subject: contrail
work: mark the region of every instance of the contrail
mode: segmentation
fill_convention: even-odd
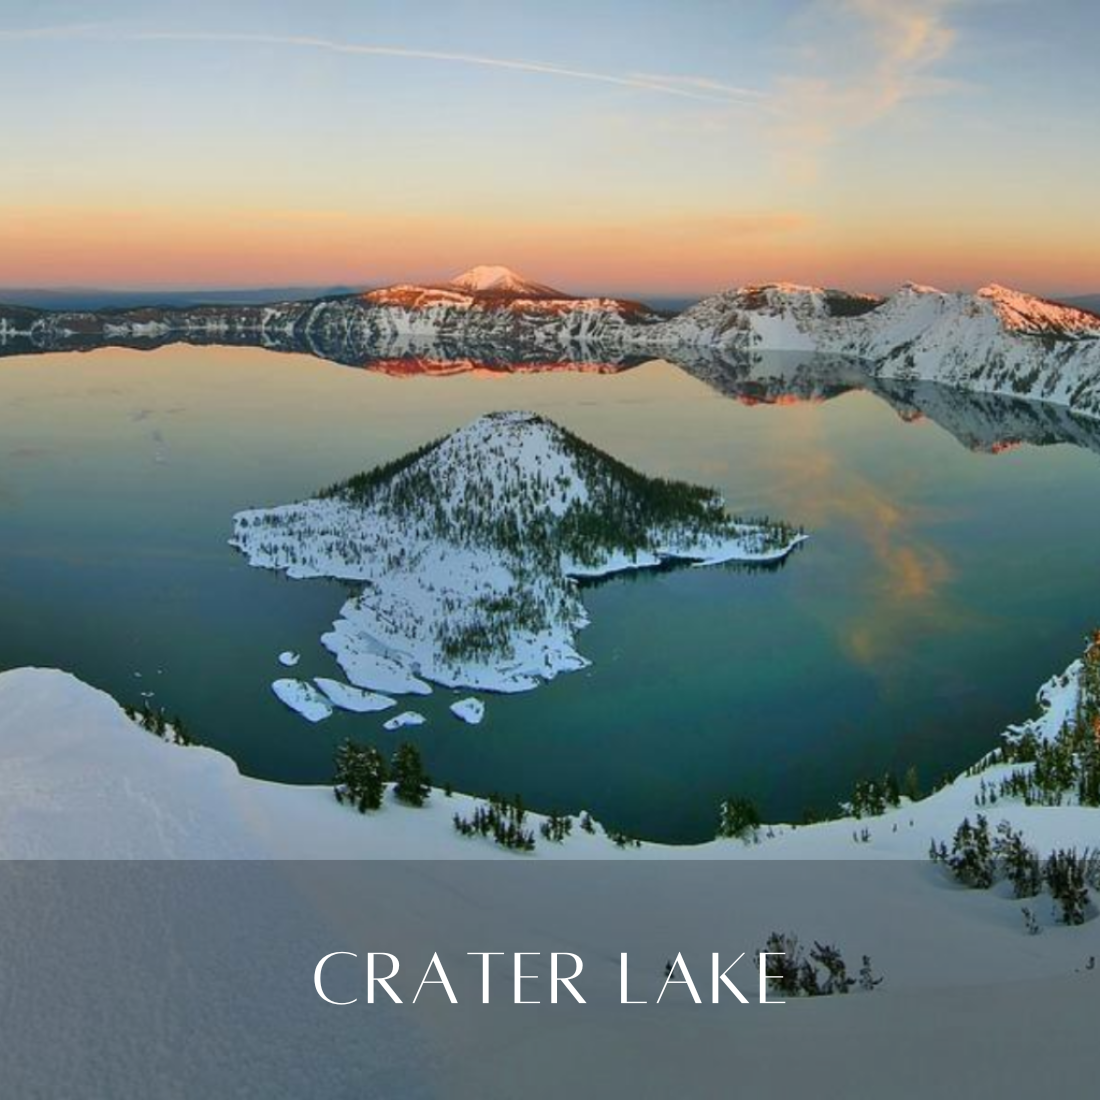
[[[708,78],[651,76],[646,74],[616,75],[537,61],[500,58],[467,53],[352,43],[311,36],[275,35],[247,32],[189,31],[127,31],[91,24],[7,30],[0,29],[0,42],[59,39],[111,42],[183,42],[263,45],[317,50],[346,55],[386,57],[433,61],[587,81],[689,99],[723,103],[742,103],[764,98],[764,93],[721,83]]]

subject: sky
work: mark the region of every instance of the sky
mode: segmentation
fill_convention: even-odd
[[[966,290],[993,281],[1048,295],[1100,292],[1100,64],[1100,5],[1091,0],[611,0],[444,0],[269,0],[165,2],[158,0],[0,0],[0,98],[5,104],[0,182],[0,286],[201,287],[361,284],[443,279],[476,263],[504,263],[530,277],[576,292],[690,295],[772,278],[884,292],[907,280]]]

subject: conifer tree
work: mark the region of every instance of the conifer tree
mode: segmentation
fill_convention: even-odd
[[[362,745],[348,739],[338,749],[336,755],[336,774],[334,782],[334,791],[337,802],[347,801],[362,813],[381,806],[387,780],[387,771],[385,759],[375,747]]]
[[[952,852],[947,861],[948,865],[959,882],[976,889],[986,889],[993,884],[995,877],[995,867],[987,819],[979,814],[976,819],[976,824],[972,826],[966,817],[960,825],[955,834]]]
[[[1044,866],[1044,876],[1051,895],[1061,906],[1063,923],[1069,925],[1083,924],[1090,897],[1086,875],[1088,858],[1079,856],[1076,849],[1058,849],[1048,857]]]
[[[423,806],[430,793],[430,784],[423,767],[419,751],[413,743],[405,742],[398,746],[392,757],[391,766],[394,783],[394,794],[397,799],[409,805],[418,807]]]
[[[848,977],[846,965],[838,949],[832,945],[824,945],[815,941],[814,946],[810,953],[811,959],[825,969],[825,977],[820,988],[821,994],[847,994],[855,983],[855,979]]]
[[[1042,888],[1042,868],[1038,854],[1025,843],[1022,834],[1013,829],[1009,822],[1003,820],[998,827],[997,836],[993,843],[994,852],[1004,871],[1005,876],[1013,886],[1015,898],[1028,898],[1036,896]]]
[[[736,838],[748,841],[757,839],[757,833],[761,823],[761,816],[757,807],[749,798],[734,796],[720,803],[718,829],[717,834],[719,838]]]
[[[872,969],[870,957],[866,954],[862,956],[862,963],[859,974],[859,986],[862,991],[867,992],[873,991],[876,987],[882,983],[883,977],[879,976],[875,976]]]

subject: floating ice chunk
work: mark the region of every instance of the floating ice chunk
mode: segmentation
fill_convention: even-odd
[[[451,712],[463,721],[469,724],[480,724],[484,716],[485,706],[481,700],[473,697],[467,697],[450,705]]]
[[[281,679],[273,682],[271,686],[274,693],[285,705],[311,722],[319,722],[331,716],[333,708],[329,701],[317,689],[307,682],[294,679]]]
[[[410,667],[396,656],[378,651],[376,642],[362,633],[346,617],[334,622],[333,630],[322,636],[322,643],[334,654],[350,681],[357,686],[386,693],[427,695],[431,693],[431,686],[414,673]]]
[[[300,654],[290,650],[279,653],[278,659],[281,664],[286,667],[293,667],[299,663],[300,659]]]
[[[427,720],[422,714],[414,711],[405,711],[384,722],[384,729],[391,731],[407,726],[416,726],[424,724]]]
[[[328,678],[316,677],[314,682],[333,705],[341,709],[358,713],[365,713],[385,710],[396,705],[396,700],[386,695],[369,691]]]

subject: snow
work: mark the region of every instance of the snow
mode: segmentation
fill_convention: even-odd
[[[651,528],[649,549],[603,547],[581,562],[562,549],[554,559],[533,563],[522,535],[532,526],[540,539],[544,524],[592,504],[592,489],[572,443],[555,424],[529,413],[511,412],[486,415],[446,438],[399,472],[367,502],[339,495],[235,515],[233,542],[255,566],[281,570],[292,578],[331,577],[363,583],[362,593],[344,603],[339,618],[322,638],[353,685],[393,695],[429,693],[430,684],[481,691],[514,692],[531,690],[559,674],[583,669],[589,663],[576,649],[576,633],[589,622],[574,579],[656,566],[673,558],[706,566],[729,561],[770,562],[784,558],[802,537],[731,520],[718,508],[709,529],[676,523]],[[519,539],[490,544],[496,530],[514,524]],[[424,499],[425,485],[435,486],[441,497],[432,503]],[[468,643],[484,636],[496,639],[488,650]],[[481,534],[468,536],[472,508]],[[408,486],[413,502],[403,505],[402,486]]]
[[[314,683],[334,706],[347,711],[358,713],[367,713],[381,711],[396,706],[396,700],[386,695],[369,691],[328,678],[316,677]]]
[[[454,813],[470,814],[478,800],[458,793],[449,798],[436,791],[422,810],[390,802],[368,822],[335,804],[330,788],[287,786],[240,775],[231,759],[210,748],[170,745],[138,727],[109,696],[58,670],[20,669],[0,673],[0,858],[321,858],[516,859],[490,842],[457,836],[450,821]],[[1029,806],[1007,797],[983,811],[974,806],[983,780],[990,785],[1012,769],[998,764],[971,775],[964,774],[929,797],[863,820],[846,818],[805,826],[778,824],[761,828],[758,843],[724,839],[680,847],[646,842],[641,848],[618,849],[598,827],[594,836],[576,826],[563,844],[539,842],[532,857],[541,860],[891,860],[914,865],[913,889],[931,904],[938,895],[956,896],[958,891],[929,886],[928,848],[932,840],[949,842],[961,818],[985,811],[992,824],[1007,819],[1041,852],[1060,846],[1081,846],[1100,832],[1100,809],[1068,804],[1055,807]],[[1041,715],[1009,730],[1031,729],[1038,738],[1052,738],[1077,707],[1079,661],[1040,689]],[[1010,916],[1019,903],[984,893],[973,903]],[[421,723],[424,718],[410,711],[390,718],[387,728]],[[869,840],[856,843],[853,831],[866,827]],[[532,813],[533,828],[544,819]]]
[[[456,285],[462,286],[468,289],[485,290],[502,285],[510,285],[524,282],[523,278],[507,267],[496,265],[478,265],[454,277],[451,281]]]
[[[427,719],[423,715],[418,712],[412,711],[404,711],[389,719],[384,724],[384,728],[388,731],[394,731],[405,727],[422,725],[426,723]]]
[[[480,700],[474,697],[467,697],[450,705],[450,711],[464,722],[475,725],[480,724],[485,714],[485,704]]]
[[[425,808],[404,807],[388,792],[382,809],[364,816],[336,803],[329,787],[290,787],[240,775],[232,761],[213,749],[170,745],[139,728],[110,697],[59,671],[22,668],[0,673],[0,859],[421,860],[417,868],[340,873],[342,909],[324,891],[331,882],[301,863],[275,880],[295,887],[280,905],[263,896],[266,934],[257,941],[248,899],[229,895],[235,916],[247,922],[243,958],[274,942],[273,916],[312,897],[311,922],[282,930],[279,945],[317,944],[308,965],[327,950],[393,949],[416,977],[432,950],[451,968],[472,949],[577,950],[585,960],[584,1027],[567,1019],[532,1030],[527,1014],[505,1009],[492,1019],[492,1062],[447,1055],[470,1047],[469,1016],[430,996],[417,1006],[415,1044],[400,1056],[439,1074],[432,1095],[588,1095],[592,1066],[615,1059],[618,1087],[629,1077],[636,1095],[669,1095],[683,1087],[683,1061],[722,1080],[735,1034],[737,1087],[766,1095],[783,1060],[785,1088],[825,1097],[1038,1096],[1056,1070],[1061,1084],[1084,1093],[1095,1072],[1091,1040],[1098,983],[1086,960],[1100,954],[1100,919],[1069,929],[1051,924],[1048,898],[1029,901],[1045,927],[1042,935],[1025,934],[1020,903],[995,891],[960,890],[925,858],[930,840],[948,839],[963,816],[973,816],[980,777],[961,777],[940,792],[880,817],[762,830],[760,843],[724,840],[688,847],[617,848],[598,826],[593,836],[577,828],[560,844],[542,841],[524,858],[454,832],[452,815],[471,815],[477,800],[433,790]],[[706,983],[709,958],[690,955],[692,943],[732,954],[760,946],[774,928],[838,944],[851,964],[866,952],[887,982],[877,992],[791,1003],[783,1009],[714,1014],[669,997],[654,1007],[660,962],[685,943],[696,982]],[[31,989],[43,984],[41,964],[14,966],[43,913],[24,904],[33,880],[28,869],[7,904],[5,927],[9,1057],[44,1095],[84,1095],[85,1078],[69,1089],[70,1059],[19,1060]],[[114,974],[131,974],[140,931],[156,928],[150,958],[184,952],[184,942],[147,914],[167,904],[143,873],[119,913],[136,924],[96,928],[94,912],[80,911],[73,957],[85,968],[88,948],[127,952]],[[1086,844],[1100,829],[1100,810],[1068,805],[1047,809],[1005,800],[988,812],[992,822],[1007,819],[1041,850]],[[62,1023],[70,1052],[87,1039],[106,987],[70,981],[59,984],[84,1021]],[[1046,711],[1031,727],[1047,737],[1076,706],[1076,664],[1043,688]],[[146,1080],[150,1047],[138,1043],[123,1061],[98,1070],[98,1080]],[[136,1001],[112,998],[111,1031],[91,1044],[97,1057],[135,1029],[124,1022]],[[201,1002],[201,1020],[221,1012],[227,1033],[240,1024],[238,988]],[[627,1012],[618,1005],[618,952],[630,949],[632,989],[651,1006]],[[249,1086],[260,1095],[284,1095],[278,1081],[266,1084],[271,1057],[246,1057]],[[163,996],[185,988],[152,984],[160,1036],[171,1010],[193,1016],[196,1007]],[[509,861],[514,875],[490,878],[468,861]],[[344,1019],[362,1034],[363,1014],[333,1012],[321,1018],[329,1031]],[[677,1059],[636,1058],[639,1041],[645,1050],[676,1046]],[[745,861],[736,873],[690,865],[715,860]],[[599,862],[570,869],[569,889],[550,861]],[[251,1025],[231,1043],[235,1064],[254,1032]],[[192,893],[203,878],[181,867],[177,881]],[[323,1066],[344,1065],[355,1048],[346,1043]],[[307,1023],[286,996],[296,1037]],[[191,897],[207,911],[222,895]],[[51,947],[67,924],[50,923]],[[256,960],[278,972],[280,955]],[[785,874],[772,860],[800,860]],[[870,839],[856,844],[852,833],[865,826]],[[545,974],[545,954],[527,972]],[[297,1064],[314,1048],[297,1044]],[[496,980],[509,984],[508,959]],[[344,909],[356,918],[333,924]]]
[[[1087,311],[1059,304],[995,284],[978,289],[977,296],[993,303],[1002,322],[1007,329],[1021,332],[1040,333],[1053,331],[1065,335],[1100,337],[1100,317]]]
[[[676,357],[677,349],[702,349],[743,356],[759,351],[811,351],[827,356],[843,356],[864,364],[871,375],[904,381],[925,380],[972,391],[1052,402],[1093,418],[1100,417],[1100,316],[997,285],[985,286],[975,294],[951,293],[909,282],[890,298],[854,315],[834,315],[829,306],[829,291],[783,284],[744,287],[709,297],[668,322],[628,331],[624,345]]]
[[[286,706],[298,713],[309,721],[315,723],[328,718],[333,712],[333,708],[325,697],[309,683],[295,679],[280,679],[273,682],[271,686],[274,693]]]
[[[993,283],[969,295],[908,282],[887,300],[784,282],[747,285],[710,297],[670,320],[640,304],[605,297],[576,298],[526,279],[502,265],[480,265],[439,286],[398,285],[362,294],[264,306],[210,306],[153,313],[147,309],[105,317],[89,312],[0,311],[0,340],[27,338],[37,347],[62,347],[78,333],[82,341],[192,339],[249,342],[276,349],[298,350],[348,363],[390,358],[443,343],[458,359],[501,358],[513,361],[619,363],[636,355],[675,355],[705,349],[712,352],[803,351],[849,357],[883,378],[930,381],[967,390],[1045,401],[1100,419],[1100,316]]]
[[[136,727],[110,698],[59,671],[21,669],[0,673],[0,857],[7,859],[424,859],[399,895],[373,888],[358,909],[371,914],[371,942],[391,943],[410,925],[423,936],[424,913],[448,913],[433,944],[445,957],[526,935],[537,950],[548,928],[561,949],[582,950],[591,985],[617,993],[615,966],[624,928],[643,906],[645,919],[635,951],[646,960],[665,958],[678,919],[716,947],[757,944],[775,926],[839,942],[850,961],[866,950],[888,978],[880,993],[803,1003],[730,1020],[667,1007],[625,1015],[616,1005],[592,1004],[583,1028],[531,1027],[526,1013],[502,1012],[487,1057],[460,1063],[453,1052],[469,1049],[469,1034],[444,1032],[430,1001],[418,1010],[414,1057],[433,1079],[430,1095],[588,1095],[595,1066],[615,1065],[616,1092],[661,1096],[684,1090],[684,1064],[693,1066],[693,1081],[735,1073],[740,1091],[769,1095],[779,1066],[787,1093],[828,1097],[1037,1096],[1056,1078],[1061,1091],[1085,1094],[1095,1083],[1093,1048],[1097,974],[1082,973],[1087,959],[1100,953],[1100,920],[1072,930],[1052,926],[1047,898],[1037,903],[1044,934],[1025,937],[1018,902],[992,892],[958,890],[924,858],[931,840],[949,840],[962,816],[974,817],[979,785],[1005,773],[997,766],[877,818],[763,829],[760,844],[721,840],[681,849],[651,844],[627,851],[578,829],[561,845],[539,842],[523,890],[489,895],[472,886],[470,860],[520,861],[488,843],[456,836],[450,816],[471,813],[475,799],[436,792],[422,811],[388,801],[367,819],[336,805],[328,787],[288,787],[241,776],[232,761],[212,749],[171,746]],[[910,286],[863,318],[819,316],[816,288],[775,286],[766,314],[731,301],[669,324],[666,347],[808,348],[861,360],[884,379],[927,379],[963,389],[1035,398],[1100,417],[1100,355],[1091,319],[994,286],[969,296]],[[51,979],[73,1006],[72,1017],[46,1016],[40,1033],[65,1036],[63,1055],[27,1061],[41,961],[34,959],[34,984],[13,983],[9,964],[4,1020],[12,1095],[87,1095],[89,1064],[104,1095],[153,1095],[160,1086],[172,1011],[191,1016],[179,1035],[193,1041],[195,1021],[232,1014],[220,1035],[256,1095],[289,1095],[288,1070],[301,1072],[317,1042],[340,1026],[374,1038],[386,1026],[381,1016],[364,1032],[361,1016],[325,1014],[322,1026],[285,1010],[294,1065],[273,1062],[253,1042],[266,1029],[240,1026],[238,988],[219,999],[172,1003],[161,996],[149,1015],[93,982]],[[987,812],[992,824],[1007,819],[1040,851],[1091,843],[1100,832],[1100,811],[1079,806],[1031,807],[1003,799]],[[316,311],[314,334],[346,332],[353,352],[390,326],[437,333],[457,324],[458,308],[438,309],[432,319],[331,303]],[[529,323],[533,342],[577,349],[571,327],[616,349],[633,340],[620,315],[596,305]],[[817,860],[768,891],[743,889],[747,867],[693,876],[688,892],[670,890],[656,863],[710,861]],[[334,1094],[356,1087],[334,1077],[354,1064],[360,1082],[410,1056],[409,1050],[356,1048],[349,1034],[312,1083]],[[1045,714],[1032,728],[1049,737],[1076,707],[1076,665],[1044,688]],[[367,649],[362,676],[396,675],[426,692],[415,655]],[[545,863],[594,860],[603,889],[561,894]],[[42,912],[17,922],[24,890],[9,897],[4,937],[11,961]],[[141,1035],[153,1019],[152,1042],[128,1043],[122,1060],[104,1045],[80,1047],[103,1019],[111,1037]],[[79,912],[80,946],[132,942],[119,928],[97,929]],[[507,315],[459,329],[503,339],[515,317]],[[133,899],[139,933],[162,929],[143,895]],[[224,1080],[171,1079],[188,1095],[216,1094]],[[264,333],[291,332],[293,312],[274,313],[255,326]],[[245,332],[244,324],[211,320],[189,326],[196,333]],[[849,889],[833,889],[842,862],[864,871]],[[241,953],[264,950],[273,928],[257,940],[251,923]],[[608,570],[656,563],[609,557]],[[189,1058],[189,1073],[225,1062]],[[676,1058],[639,1057],[638,1051],[676,1050]],[[263,959],[273,973],[285,966],[284,956]],[[796,295],[800,304],[786,308],[775,296]],[[0,338],[19,330],[0,318]],[[287,942],[311,943],[304,931]]]
[[[166,335],[171,331],[170,325],[162,321],[151,321],[143,322],[132,321],[113,325],[107,322],[103,327],[104,335],[110,337],[136,337],[152,339]]]
[[[341,617],[321,639],[324,646],[331,651],[353,685],[385,693],[426,695],[431,693],[432,686],[414,673],[411,660],[401,653],[386,650],[384,645],[370,632],[369,623],[363,618],[361,600],[351,600],[342,608]]]
[[[287,650],[280,653],[278,657],[279,663],[286,667],[294,667],[299,663],[300,655],[292,651]]]
[[[336,803],[328,787],[291,787],[241,776],[231,760],[212,749],[171,745],[138,728],[109,696],[57,670],[19,669],[0,673],[0,858],[50,860],[419,859],[416,871],[340,872],[345,908],[370,922],[333,924],[337,910],[307,866],[298,865],[276,879],[292,889],[260,898],[266,932],[257,938],[249,898],[194,895],[225,880],[186,868],[156,881],[181,885],[176,904],[150,892],[151,875],[117,879],[131,886],[109,928],[95,925],[103,906],[66,921],[28,902],[43,898],[28,867],[5,905],[7,1079],[12,1095],[88,1095],[88,1066],[94,1064],[101,1095],[152,1095],[164,1083],[165,1052],[129,1040],[116,1058],[117,1037],[142,1034],[142,1013],[152,1013],[164,1043],[214,1017],[232,1055],[213,1060],[224,1092],[226,1065],[243,1063],[242,1095],[285,1096],[288,1066],[253,1044],[255,1012],[240,1015],[240,984],[210,996],[204,967],[184,983],[143,982],[141,996],[115,998],[113,986],[76,980],[104,951],[108,975],[151,974],[146,958],[193,958],[177,926],[149,918],[149,912],[208,912],[242,922],[243,938],[233,952],[280,976],[284,1032],[300,1067],[322,1035],[342,1026],[377,1039],[385,1013],[364,1030],[364,1015],[349,1009],[305,1017],[282,979],[288,948],[305,949],[308,967],[326,950],[396,949],[414,984],[433,949],[451,967],[473,950],[579,951],[585,960],[584,1026],[543,1014],[538,1029],[505,998],[492,1026],[492,1059],[455,1058],[470,1046],[469,1015],[427,994],[400,1027],[415,1030],[410,1049],[385,1049],[388,1083],[396,1063],[411,1058],[437,1076],[431,1096],[590,1095],[593,1065],[615,1064],[617,1095],[627,1080],[634,1096],[682,1093],[684,1064],[717,1080],[730,1072],[733,1041],[738,1088],[772,1096],[776,1066],[783,1065],[784,1089],[823,1097],[1038,1096],[1057,1072],[1060,1086],[1086,1095],[1095,1073],[1093,1045],[1098,974],[1083,972],[1089,956],[1100,955],[1100,920],[1026,936],[1016,902],[993,893],[955,889],[923,855],[930,838],[944,838],[973,806],[970,780],[868,824],[870,843],[852,843],[853,821],[790,829],[757,845],[728,840],[678,850],[650,844],[626,851],[576,828],[563,844],[543,843],[523,859],[454,832],[451,816],[471,813],[475,800],[434,790],[424,809],[405,807],[388,795],[382,810],[365,817]],[[752,950],[775,927],[838,943],[851,963],[866,951],[887,981],[877,993],[790,1003],[782,1009],[714,1014],[671,999],[654,1006],[660,963],[685,940],[721,951]],[[1039,845],[1078,845],[1097,834],[1100,810],[1027,808],[1014,803],[997,807]],[[379,1052],[345,1040],[325,1052],[314,1085],[351,1059],[360,1083],[378,1070]],[[823,860],[769,876],[779,868],[692,869],[694,860],[766,860],[770,858]],[[629,949],[636,994],[651,1005],[627,1012],[618,1005],[618,952]],[[64,1034],[69,1057],[27,1059],[34,1025],[42,1035]],[[50,947],[75,962],[66,979],[41,955],[40,923],[49,914]],[[510,861],[509,891],[474,867],[470,861]],[[563,888],[554,860],[599,860]],[[34,1015],[42,990],[54,988],[66,1014]],[[290,928],[283,919],[312,897],[311,920]],[[708,958],[688,957],[697,983],[706,983]],[[1072,693],[1055,681],[1051,702],[1064,711]],[[676,1049],[677,1058],[637,1058],[643,1049]],[[496,980],[510,991],[508,959]],[[527,971],[545,975],[545,955]],[[55,888],[52,905],[72,901]]]
[[[532,295],[536,297],[548,296],[558,298],[569,297],[560,292],[540,284],[529,281],[507,267],[496,265],[478,265],[456,276],[451,280],[451,284],[465,290],[477,292],[490,292]]]

